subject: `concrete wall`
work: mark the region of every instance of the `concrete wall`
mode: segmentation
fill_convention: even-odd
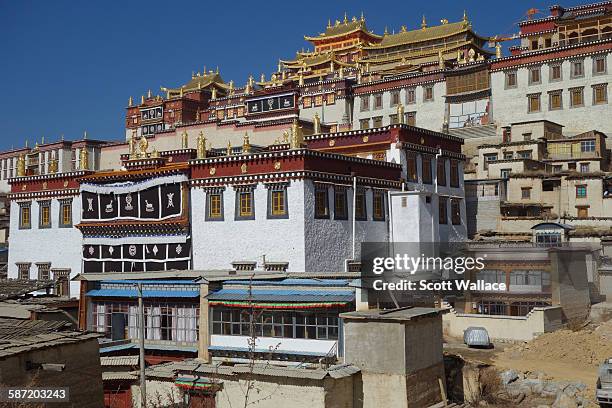
[[[489,333],[489,337],[493,340],[514,341],[527,341],[531,340],[541,333],[550,332],[558,329],[562,327],[563,317],[562,307],[554,306],[552,307],[535,307],[525,316],[507,316],[468,314],[457,313],[454,308],[450,308],[449,312],[443,315],[444,333],[450,336],[459,338],[463,338],[464,331],[469,327],[485,327]]]
[[[17,279],[18,273],[17,262],[31,262],[30,279],[37,279],[38,273],[35,262],[51,262],[51,268],[71,268],[70,279],[81,272],[82,244],[82,233],[74,227],[59,227],[60,205],[58,199],[52,199],[50,216],[52,227],[39,229],[39,203],[35,200],[31,200],[31,229],[19,229],[20,213],[19,202],[11,201],[10,234],[10,247],[8,265],[8,278]],[[72,199],[72,225],[78,224],[81,219],[81,200],[75,195]],[[79,294],[79,282],[70,282],[70,295],[77,298]]]
[[[361,408],[361,379],[359,374],[348,377],[334,379],[328,376],[320,380],[313,379],[255,375],[252,378],[254,389],[251,390],[247,401],[249,405],[265,408],[289,407],[294,408]],[[222,384],[222,389],[216,394],[215,401],[217,408],[225,408],[240,407],[245,405],[245,392],[247,385],[245,373],[242,378],[223,375],[209,377]],[[161,402],[160,406],[168,403],[181,401],[181,390],[170,381],[147,380],[147,400],[154,403]],[[132,386],[133,406],[140,406],[140,393],[138,385]]]
[[[0,359],[0,383],[3,387],[10,386],[16,386],[29,388],[34,387],[69,387],[69,392],[70,406],[88,408],[100,408],[104,406],[103,399],[102,370],[100,364],[98,340],[94,338],[74,343],[68,343],[61,345],[22,353]],[[64,371],[34,370],[26,370],[26,362],[66,364]],[[61,406],[57,404],[49,404],[53,406]]]
[[[555,250],[550,252],[551,266],[552,297],[553,303],[562,307],[564,315],[564,319],[570,322],[583,320],[588,316],[590,303],[590,297],[588,279],[587,262],[586,257],[587,253],[582,251],[573,251]]]
[[[438,378],[444,380],[444,371],[442,351],[442,319],[440,315],[432,318],[427,318],[405,321],[358,319],[344,319],[345,361],[360,367],[362,372],[364,408],[385,406],[394,407],[419,407],[428,406],[441,400]]]

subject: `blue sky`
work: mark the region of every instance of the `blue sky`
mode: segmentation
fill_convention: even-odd
[[[296,7],[297,2],[283,1],[233,2],[225,1],[109,1],[103,2],[0,0],[0,74],[3,96],[0,108],[0,150],[21,146],[27,138],[30,144],[44,136],[46,141],[58,140],[62,134],[68,139],[80,138],[86,129],[90,138],[121,139],[124,134],[124,109],[131,94],[137,101],[149,88],[160,94],[159,86],[177,86],[189,80],[192,71],[219,66],[223,78],[241,84],[252,73],[257,79],[263,71],[268,76],[275,68],[279,58],[291,58],[297,50],[310,45],[303,40],[303,35],[315,35],[324,30],[328,20],[342,19],[345,11],[351,16],[364,12],[369,29],[381,34],[385,27],[397,31],[404,24],[411,28],[419,28],[423,13],[430,24],[438,24],[442,18],[458,22],[466,9],[476,31],[481,35],[510,34],[518,31],[516,23],[522,19],[527,9],[534,7],[546,13],[553,2],[533,1],[432,0],[427,2],[413,1],[309,1],[307,7]],[[566,0],[561,5],[568,6],[586,3],[584,1]]]

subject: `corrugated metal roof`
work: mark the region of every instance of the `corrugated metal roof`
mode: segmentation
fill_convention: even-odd
[[[178,298],[182,298],[187,297],[192,298],[201,296],[199,290],[180,290],[175,291],[167,290],[143,290],[143,298],[157,298],[161,297]],[[132,290],[118,289],[95,289],[87,292],[86,296],[93,297],[123,297],[134,298],[138,297],[138,292],[136,289]]]
[[[223,284],[226,286],[232,285],[271,286],[310,286],[333,287],[347,287],[350,281],[346,279],[310,279],[288,278],[279,281],[267,280],[255,280],[251,281],[247,280],[240,280],[228,281]]]
[[[255,289],[249,294],[248,289],[222,289],[207,296],[209,300],[245,301],[249,300],[257,302],[313,302],[350,302],[354,300],[355,296],[353,291],[325,290],[261,290]]]
[[[138,365],[139,360],[139,356],[103,356],[105,357],[100,357],[100,361],[102,366],[134,366]]]
[[[102,372],[102,380],[104,381],[123,380],[136,380],[138,379],[138,375],[136,373],[128,372]]]
[[[193,279],[189,280],[154,280],[148,279],[146,280],[115,280],[101,281],[101,284],[161,284],[175,284],[192,285],[196,284]]]

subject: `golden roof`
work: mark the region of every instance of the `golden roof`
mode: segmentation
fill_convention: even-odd
[[[345,16],[345,20],[342,24],[337,20],[335,25],[328,24],[328,26],[325,31],[317,36],[304,36],[305,39],[309,41],[315,41],[323,39],[327,39],[342,36],[356,32],[360,31],[364,32],[373,37],[383,38],[379,36],[374,34],[367,30],[366,24],[364,18],[358,19],[353,18],[353,21],[348,21]]]
[[[303,56],[299,54],[297,59],[292,61],[281,61],[287,68],[293,68],[310,67],[332,62],[332,61],[339,66],[352,66],[351,64],[347,64],[343,62],[336,60],[334,53],[323,53],[315,55],[309,56]]]
[[[197,90],[204,89],[213,85],[223,89],[229,89],[229,86],[225,84],[219,73],[210,71],[212,72],[203,74],[199,74],[193,75],[191,80],[187,83],[178,88],[168,88],[162,87],[161,89],[168,92],[175,93],[182,91],[187,92]]]
[[[444,38],[470,31],[471,33],[471,25],[466,20],[454,23],[444,24],[436,26],[413,30],[408,31],[403,29],[401,32],[394,34],[388,34],[384,35],[380,43],[364,47],[366,49],[378,49],[401,45],[421,42]]]

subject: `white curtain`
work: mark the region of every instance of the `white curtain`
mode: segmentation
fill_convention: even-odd
[[[186,311],[186,341],[193,343],[197,341],[197,316],[195,308],[187,308]]]
[[[128,325],[128,338],[133,339],[138,339],[138,306],[129,306]]]
[[[100,332],[105,332],[106,330],[106,308],[104,304],[99,304],[97,305],[96,306],[96,311],[97,317],[96,321],[97,331]]]
[[[152,340],[161,340],[161,307],[157,306],[158,307],[153,307],[150,309],[152,312],[151,321],[152,319]]]
[[[186,341],[186,308],[177,307],[176,310],[176,315],[173,316],[173,326],[175,333],[173,333],[173,340],[182,342]]]

